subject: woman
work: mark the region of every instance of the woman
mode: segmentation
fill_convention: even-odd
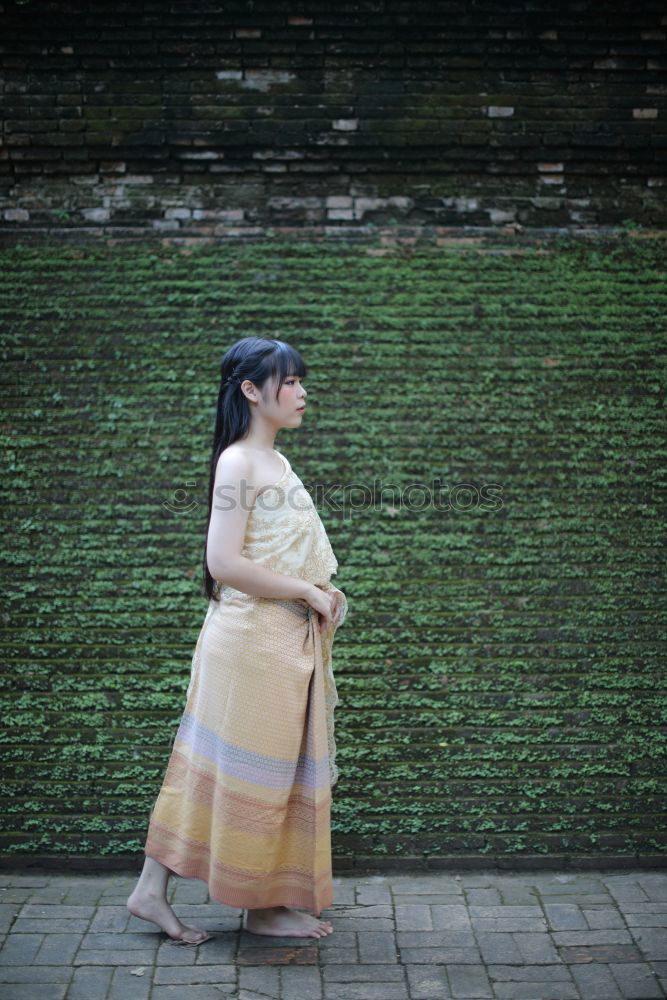
[[[126,905],[131,913],[158,924],[177,943],[198,945],[212,936],[179,920],[166,900],[166,888],[171,873],[206,880],[211,898],[244,909],[243,928],[257,934],[322,937],[334,930],[330,922],[317,917],[333,901],[330,824],[331,787],[337,779],[332,715],[338,700],[330,659],[334,633],[347,614],[347,597],[329,582],[338,564],[312,499],[285,457],[273,447],[278,430],[301,426],[305,407],[305,366],[299,353],[285,342],[251,337],[237,341],[223,357],[209,485],[209,518],[203,564],[204,591],[210,602],[194,653],[185,707],[161,789],[150,815],[143,871]]]

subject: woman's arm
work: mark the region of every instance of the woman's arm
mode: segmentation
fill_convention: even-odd
[[[256,489],[252,484],[253,472],[251,459],[239,451],[222,452],[217,464],[211,517],[208,531],[206,556],[209,571],[214,579],[250,595],[265,598],[304,599],[330,622],[332,621],[331,600],[323,591],[307,581],[270,570],[241,555],[244,543],[248,518],[255,499]]]

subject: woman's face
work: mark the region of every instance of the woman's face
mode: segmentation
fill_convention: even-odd
[[[281,388],[279,396],[279,403],[282,409],[287,410],[286,415],[301,422],[305,410],[307,393],[303,385],[303,381],[300,376],[294,375],[288,375]]]
[[[277,377],[272,378],[265,385],[260,404],[262,414],[280,426],[299,426],[302,422],[305,409],[307,393],[300,376],[288,375],[280,389],[277,401],[276,392],[278,381]]]

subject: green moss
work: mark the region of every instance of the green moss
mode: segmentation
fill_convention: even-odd
[[[13,518],[3,554],[8,582],[0,689],[4,719],[1,852],[11,855],[139,853],[184,703],[192,652],[205,611],[199,577],[206,516],[207,468],[220,357],[235,339],[250,334],[282,337],[301,349],[309,367],[310,419],[276,441],[307,485],[334,486],[342,508],[319,506],[340,564],[336,581],[349,596],[350,614],[336,641],[334,661],[341,700],[336,717],[341,776],[333,806],[334,854],[343,857],[665,852],[662,813],[665,750],[663,531],[666,284],[664,242],[627,235],[619,240],[514,245],[499,238],[482,248],[381,247],[370,242],[266,241],[181,248],[146,242],[107,245],[20,244],[0,249],[0,306],[8,415],[1,431],[7,454],[6,505]],[[351,508],[352,484],[374,486],[387,502]],[[396,493],[421,487],[429,502],[409,507]],[[496,484],[501,504],[482,502],[487,484]],[[429,500],[438,485],[443,489],[438,510]]]

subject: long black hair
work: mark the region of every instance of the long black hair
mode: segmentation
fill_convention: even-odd
[[[280,340],[256,337],[247,337],[236,341],[223,357],[221,364],[221,380],[218,397],[210,470],[208,497],[208,518],[204,544],[203,567],[204,578],[203,594],[210,599],[217,599],[214,590],[215,581],[207,567],[207,541],[213,502],[213,494],[217,465],[220,454],[231,444],[247,435],[251,422],[250,405],[240,386],[244,380],[249,379],[262,394],[265,383],[273,377],[277,377],[276,400],[286,378],[295,375],[305,378],[307,372],[305,363],[297,350],[285,342]]]

